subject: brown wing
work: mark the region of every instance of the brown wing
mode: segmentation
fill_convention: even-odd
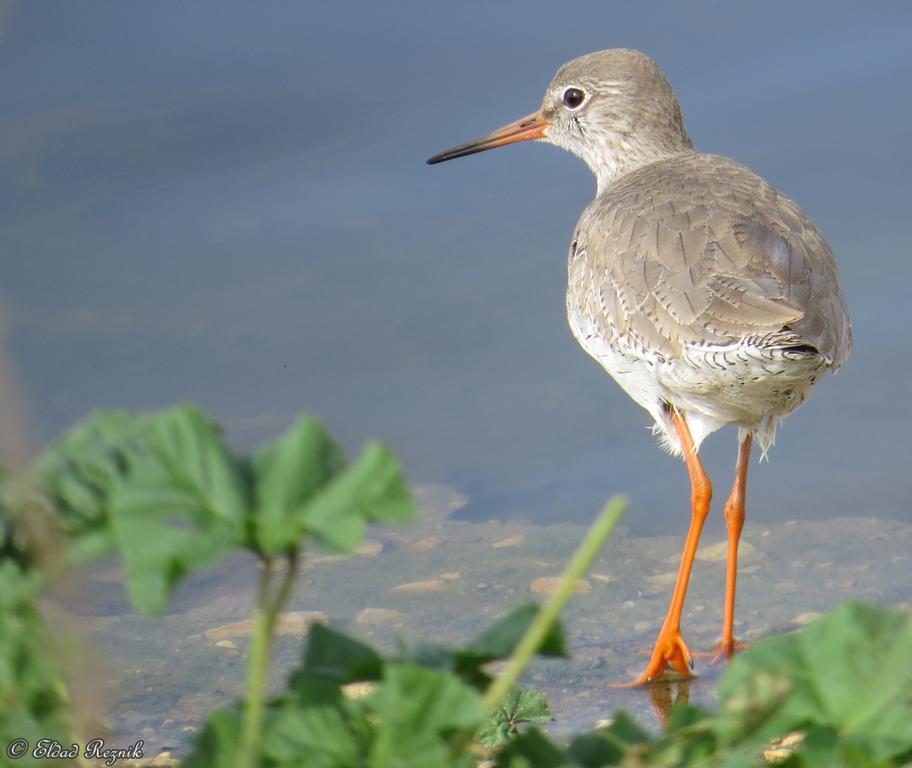
[[[656,163],[625,176],[596,199],[584,213],[577,228],[575,255],[570,256],[570,299],[598,323],[607,338],[621,338],[636,348],[648,349],[668,357],[678,357],[684,345],[729,344],[744,338],[775,339],[811,345],[838,366],[851,349],[851,336],[847,312],[835,263],[827,244],[812,222],[795,204],[744,167],[724,157],[691,154]]]

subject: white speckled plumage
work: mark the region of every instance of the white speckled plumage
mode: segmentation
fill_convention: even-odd
[[[551,122],[543,138],[582,157],[597,176],[598,192],[577,223],[568,261],[567,312],[573,335],[635,401],[651,414],[667,448],[680,455],[681,448],[666,407],[670,404],[687,414],[696,448],[708,434],[729,423],[756,434],[764,454],[772,443],[778,421],[805,400],[822,371],[839,367],[851,350],[851,329],[837,269],[826,240],[799,207],[748,169],[728,158],[696,152],[687,134],[676,97],[656,64],[639,51],[611,50],[585,56],[562,67],[548,89],[541,111]],[[567,110],[561,97],[571,86],[586,92],[586,100],[577,110]]]
[[[634,168],[607,185],[579,219],[568,262],[567,316],[576,339],[656,421],[667,445],[678,454],[680,447],[664,406],[670,403],[687,413],[696,446],[714,430],[730,422],[756,434],[763,452],[771,445],[778,420],[802,402],[823,370],[840,366],[851,348],[851,334],[846,307],[832,255],[820,233],[796,205],[745,168],[725,158],[688,152]]]
[[[431,158],[431,164],[526,139],[544,140],[583,158],[597,178],[597,193],[576,226],[568,261],[567,314],[573,334],[585,350],[652,416],[664,446],[680,456],[680,439],[672,425],[671,407],[686,415],[697,450],[705,437],[728,423],[757,436],[763,455],[771,447],[779,420],[803,402],[824,370],[837,370],[852,349],[851,327],[836,264],[825,240],[808,216],[792,201],[735,160],[697,152],[688,136],[679,102],[659,67],[645,53],[619,48],[585,55],[561,67],[549,86],[539,111],[494,133]]]

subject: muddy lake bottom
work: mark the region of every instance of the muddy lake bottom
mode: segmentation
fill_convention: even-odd
[[[585,527],[565,524],[544,526],[520,521],[463,522],[449,516],[466,501],[457,493],[442,486],[418,486],[414,493],[424,513],[419,522],[400,529],[375,529],[353,557],[343,558],[308,551],[274,650],[272,687],[277,692],[300,659],[309,623],[318,619],[389,652],[401,641],[460,646],[519,603],[542,599],[585,533]],[[90,694],[85,698],[99,713],[109,744],[128,745],[143,738],[146,756],[165,751],[184,757],[209,712],[241,697],[258,569],[255,559],[238,553],[182,584],[162,619],[150,620],[133,612],[123,590],[119,565],[109,564],[75,580],[47,602],[47,614],[54,626],[75,639]],[[658,728],[663,701],[683,693],[693,703],[712,707],[722,667],[697,658],[697,678],[688,684],[652,690],[610,688],[610,684],[628,680],[642,669],[662,620],[675,578],[686,519],[680,520],[680,536],[634,537],[619,529],[563,615],[571,659],[536,660],[522,682],[546,693],[554,720],[548,728],[556,739],[587,729],[624,708],[642,723]],[[795,629],[849,599],[885,605],[908,605],[912,576],[912,525],[876,518],[847,517],[818,522],[793,521],[772,528],[750,520],[742,538],[735,636],[747,641]],[[705,536],[697,559],[684,614],[684,634],[693,652],[711,650],[721,628],[726,541]]]

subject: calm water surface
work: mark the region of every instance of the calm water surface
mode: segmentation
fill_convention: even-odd
[[[900,96],[912,86],[912,8],[906,3],[882,3],[875,13],[850,4],[816,3],[730,7],[715,3],[613,7],[585,2],[568,11],[545,2],[467,5],[274,3],[267,8],[206,2],[188,7],[109,3],[64,5],[38,1],[2,5],[0,139],[0,294],[12,327],[11,350],[30,403],[34,441],[38,446],[96,406],[154,407],[192,399],[217,416],[241,448],[277,433],[302,409],[318,413],[353,451],[370,435],[393,446],[415,480],[453,484],[472,497],[467,516],[587,521],[609,493],[623,489],[635,499],[630,525],[645,533],[681,527],[686,488],[684,468],[656,450],[646,417],[575,344],[564,320],[565,252],[577,216],[595,190],[582,163],[549,145],[517,146],[432,169],[422,163],[432,152],[478,135],[536,108],[555,68],[576,55],[611,46],[640,47],[660,61],[680,96],[692,136],[702,149],[735,156],[798,200],[824,230],[840,263],[856,329],[856,352],[840,376],[824,381],[808,405],[788,420],[770,462],[751,473],[750,514],[769,520],[862,513],[910,520],[908,471],[910,328],[906,318],[912,239],[907,222],[912,102]],[[707,462],[719,486],[729,484],[735,435],[723,431],[706,445]]]
[[[855,325],[856,352],[838,377],[827,377],[808,404],[787,421],[769,460],[752,471],[746,537],[790,520],[864,514],[911,524],[908,446],[912,325],[907,321],[912,239],[908,222],[912,65],[912,5],[895,1],[867,9],[852,3],[668,4],[441,3],[71,4],[0,2],[0,298],[9,328],[8,349],[27,400],[32,443],[39,447],[96,406],[148,408],[195,400],[222,422],[232,443],[244,450],[281,431],[298,411],[314,411],[354,452],[368,436],[390,443],[415,482],[444,484],[466,496],[462,519],[586,523],[615,490],[634,498],[626,523],[631,535],[683,535],[687,517],[685,468],[656,448],[646,417],[573,342],[564,318],[565,255],[574,223],[595,187],[581,162],[549,146],[518,146],[430,169],[424,158],[534,110],[557,66],[578,55],[606,47],[639,47],[657,59],[679,94],[691,134],[701,149],[736,157],[797,200],[822,227],[839,261]],[[707,442],[703,452],[718,489],[728,485],[735,458],[735,435],[726,429]],[[650,599],[656,620],[664,606],[665,592]],[[713,516],[707,535],[722,531],[721,515]]]

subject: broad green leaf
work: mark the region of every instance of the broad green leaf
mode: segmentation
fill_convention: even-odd
[[[462,652],[465,657],[472,657],[483,662],[504,658],[510,655],[528,628],[540,608],[536,603],[527,603],[517,607],[499,619],[468,645]],[[563,631],[560,623],[554,623],[537,653],[544,656],[567,657]]]
[[[300,511],[304,504],[344,467],[344,455],[341,448],[328,434],[320,422],[312,417],[302,417],[281,437],[264,445],[254,457],[257,541],[264,554],[275,554],[298,546],[303,529]]]
[[[404,648],[396,655],[395,661],[412,663],[422,667],[455,674],[464,682],[478,691],[483,691],[491,684],[492,678],[482,667],[485,662],[472,654],[465,655],[461,649],[452,649],[435,645],[423,643]]]
[[[383,660],[373,649],[357,640],[335,630],[318,623],[313,625],[309,632],[303,663],[300,669],[293,677],[293,687],[298,684],[294,681],[310,678],[335,682],[340,685],[354,682],[380,679],[382,672]]]
[[[358,707],[332,706],[302,706],[289,702],[283,706],[265,731],[262,746],[265,757],[278,766],[300,766],[304,768],[350,768],[363,765],[368,740],[366,735],[370,727],[365,717],[357,711]]]
[[[465,682],[478,690],[483,690],[491,683],[491,677],[482,667],[487,663],[510,656],[538,609],[534,602],[520,606],[499,619],[464,648],[454,649],[428,644],[419,644],[405,650],[398,655],[398,660],[412,662],[424,667],[454,672]],[[564,639],[561,625],[558,621],[550,630],[539,654],[551,656],[565,656]]]
[[[57,512],[62,530],[71,537],[70,557],[78,562],[100,557],[116,547],[124,560],[128,591],[136,607],[149,614],[161,613],[173,587],[190,569],[208,564],[228,549],[244,542],[249,508],[245,478],[239,464],[225,447],[216,427],[194,407],[181,407],[158,413],[98,412],[71,430],[40,459],[35,474]]]
[[[700,729],[706,730],[711,717],[710,713],[698,707],[687,703],[686,699],[682,701],[680,695],[675,700],[665,727],[666,734],[672,734],[680,731]]]
[[[448,739],[455,734],[474,731],[485,718],[479,695],[472,689],[450,675],[410,664],[389,663],[385,665],[383,680],[377,689],[364,703],[377,720],[377,729],[370,747],[369,765],[375,768],[449,768],[454,764],[450,760]]]
[[[488,748],[497,748],[506,743],[517,734],[519,724],[526,723],[541,725],[551,722],[549,707],[545,697],[540,691],[515,688],[508,697],[506,702],[481,727],[476,734],[475,739]]]
[[[241,733],[240,717],[237,709],[218,710],[211,714],[203,730],[197,738],[190,754],[182,763],[183,768],[237,768],[237,762]]]
[[[15,564],[19,569],[27,569],[33,560],[33,554],[30,550],[28,539],[20,527],[14,524],[14,513],[11,504],[6,501],[6,493],[0,503],[0,564],[8,561]],[[5,486],[2,491],[6,492]]]
[[[653,744],[653,738],[647,731],[637,724],[627,712],[622,710],[615,713],[612,724],[607,728],[600,730],[600,734],[617,744],[622,745],[626,748],[633,747],[641,748]]]
[[[127,453],[127,472],[115,479],[108,495],[108,511],[117,544],[124,561],[128,591],[137,609],[149,614],[160,614],[176,584],[191,569],[208,565],[228,550],[245,542],[249,506],[245,479],[239,463],[226,448],[216,427],[194,407],[181,407],[153,415],[143,433],[142,445]]]
[[[504,708],[513,721],[519,723],[546,724],[552,721],[548,701],[542,692],[532,689],[514,689],[510,696],[507,704]]]
[[[760,744],[774,737],[811,726],[832,728],[843,738],[862,745],[872,759],[879,760],[906,753],[912,743],[912,670],[909,660],[912,643],[912,617],[908,613],[849,603],[793,634],[768,638],[758,642],[731,664],[720,685],[721,708],[717,730],[726,742]]]
[[[110,525],[109,494],[114,484],[126,469],[125,453],[135,448],[150,419],[150,415],[115,410],[97,411],[71,429],[40,457],[31,475],[48,496],[57,515],[57,523],[75,544],[70,556],[79,563],[111,552],[115,545]]]
[[[24,572],[12,558],[3,553],[0,557],[0,751],[0,761],[7,759],[6,746],[16,739],[26,739],[33,745],[39,738],[53,738],[65,744],[70,744],[74,724],[69,711],[69,696],[64,677],[44,622],[35,604],[35,595],[40,582],[37,572]]]
[[[194,406],[182,406],[156,414],[149,425],[147,444],[152,455],[174,484],[174,489],[190,502],[188,512],[198,516],[193,522],[214,518],[235,527],[242,524],[249,507],[247,481],[237,460],[224,445],[219,428]]]
[[[662,737],[654,738],[633,721],[626,712],[617,712],[612,726],[574,739],[567,751],[581,768],[595,768],[614,765],[637,766],[715,766],[722,768],[746,768],[758,765],[759,750],[735,752],[720,756],[717,740],[711,731],[712,720],[699,709],[685,705],[676,705],[672,712],[672,719]]]
[[[82,564],[96,561],[109,554],[117,546],[113,535],[113,531],[99,528],[86,531],[81,535],[73,539],[70,543],[68,550],[70,561],[76,564]]]
[[[578,764],[571,756],[552,742],[543,734],[539,730],[532,728],[512,741],[497,755],[496,768],[572,768]]]
[[[658,764],[690,766],[691,765],[704,765],[712,757],[716,757],[718,752],[718,739],[712,728],[713,724],[710,715],[701,709],[681,701],[676,701],[665,726],[665,733],[646,754]],[[742,755],[730,755],[726,768],[735,768],[740,765],[755,765],[757,753],[746,753]]]
[[[363,538],[365,527],[368,522],[399,524],[407,522],[415,516],[415,507],[410,497],[398,463],[387,449],[376,443],[369,443],[358,462],[339,474],[319,493],[311,500],[305,503],[295,514],[305,530],[323,546],[342,552],[351,552]]]
[[[567,750],[579,766],[583,768],[602,768],[602,766],[609,766],[620,765],[625,752],[616,743],[606,738],[599,730],[581,735],[574,738]]]

